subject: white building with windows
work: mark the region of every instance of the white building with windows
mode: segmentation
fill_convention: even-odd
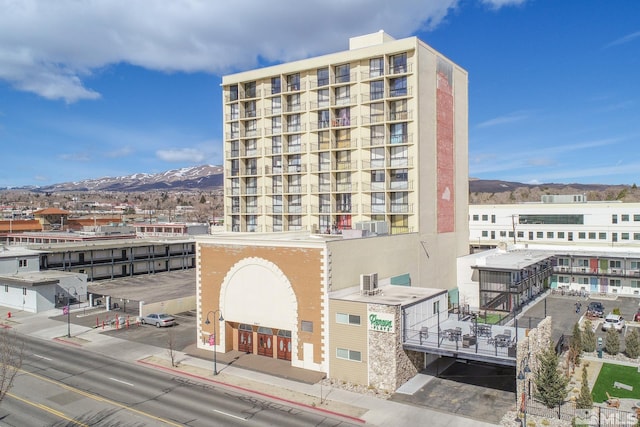
[[[34,313],[48,310],[65,305],[86,300],[87,278],[85,274],[58,271],[40,271],[40,252],[20,247],[14,247],[0,246],[0,305],[9,309],[25,311]]]
[[[640,246],[640,203],[625,203],[613,201],[603,202],[588,202],[583,194],[574,196],[546,196],[541,203],[532,203],[493,205],[469,205],[469,243],[472,248],[492,248],[501,243],[541,244],[562,246],[575,245],[603,247],[632,246]]]

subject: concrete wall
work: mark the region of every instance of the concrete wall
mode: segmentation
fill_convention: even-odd
[[[143,304],[140,314],[142,316],[152,313],[166,313],[174,315],[179,313],[196,310],[197,307],[196,302],[196,295],[169,300],[153,303]]]

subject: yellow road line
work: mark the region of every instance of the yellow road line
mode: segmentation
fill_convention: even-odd
[[[109,399],[98,396],[70,386],[55,380],[54,380],[20,369],[20,372],[38,379],[42,381],[48,382],[62,388],[75,393],[100,402],[104,402],[118,407],[125,410],[132,412],[175,427],[183,427],[183,424],[177,424],[173,422],[150,414],[146,412],[135,409]],[[9,395],[18,399],[35,406],[40,406],[40,404],[32,403],[11,394]],[[67,419],[62,413],[60,417]],[[74,422],[78,424],[84,426],[84,424]],[[47,412],[54,413],[53,410]]]
[[[84,427],[91,427],[88,425],[77,421],[69,417],[63,413],[54,409],[43,404],[35,403],[20,397],[12,393],[6,393],[7,396],[9,396],[26,404],[40,409],[50,413],[59,417],[67,421],[72,422],[77,425]]]

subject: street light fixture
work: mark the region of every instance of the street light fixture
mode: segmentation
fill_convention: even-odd
[[[69,291],[73,288],[74,292],[73,294],[75,298],[78,295],[77,290],[74,286],[71,286],[67,288],[67,304],[65,308],[67,316],[68,330],[68,332],[67,337],[70,338],[71,337],[70,330],[70,298],[71,292]]]
[[[213,352],[214,358],[214,366],[213,375],[218,375],[217,366],[217,342],[216,323],[214,323],[213,343],[210,338],[210,343],[214,348]],[[216,315],[216,313],[219,313],[219,322],[225,321],[219,308],[218,310],[212,310],[208,312],[206,317],[205,324],[209,325],[212,322],[208,319],[210,314]]]

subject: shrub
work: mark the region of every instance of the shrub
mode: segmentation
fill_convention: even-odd
[[[637,328],[631,328],[631,332],[627,335],[625,345],[625,352],[628,357],[633,359],[637,358],[640,354],[640,334]]]
[[[607,332],[605,339],[605,351],[611,355],[617,355],[620,351],[620,341],[619,332],[614,328],[610,328]]]
[[[593,330],[593,326],[591,321],[587,320],[584,324],[584,330],[582,333],[582,340],[583,350],[586,352],[594,352],[596,349],[597,341],[595,332]]]

